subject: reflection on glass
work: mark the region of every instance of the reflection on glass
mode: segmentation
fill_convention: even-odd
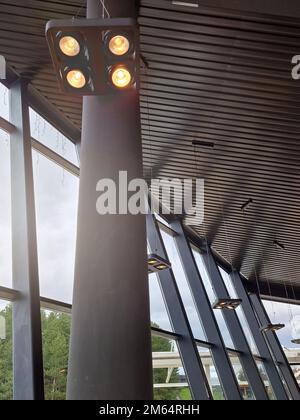
[[[189,387],[182,364],[181,358],[175,341],[165,339],[158,337],[153,337],[152,340],[153,362],[154,392],[154,400],[190,400],[192,399]]]
[[[60,167],[44,157],[33,151],[33,162],[35,194],[37,226],[39,268],[41,295],[45,297],[69,303],[72,303],[72,293],[74,277],[75,254],[79,181],[76,177],[66,172]]]
[[[209,298],[211,304],[213,305],[217,299],[217,298],[207,271],[202,259],[202,257],[199,251],[196,247],[192,246],[193,253],[205,288]],[[222,311],[216,310],[215,309],[214,314],[216,319],[224,341],[226,347],[233,349],[235,348],[231,335],[229,331]]]
[[[149,275],[150,306],[151,322],[160,328],[164,330],[172,332],[172,328],[165,304],[159,284],[159,281],[156,274],[153,273]]]
[[[12,285],[12,244],[11,221],[11,178],[10,155],[10,146],[9,137],[5,132],[0,129],[0,177],[1,181],[0,196],[0,286],[11,287]]]
[[[9,91],[0,81],[0,116],[8,121],[9,121]]]
[[[294,374],[299,386],[300,386],[300,364],[298,365],[291,366],[292,369]]]
[[[263,363],[264,362],[257,361],[256,362],[259,372],[264,384],[270,400],[275,400],[276,398],[268,377],[265,367]]]
[[[162,237],[167,251],[168,257],[172,265],[172,268],[180,293],[190,324],[195,338],[206,342],[206,337],[200,320],[195,305],[189,285],[187,280],[185,274],[176,245],[173,237],[169,234],[161,230]]]
[[[244,400],[255,400],[255,397],[245,372],[241,364],[240,360],[238,356],[230,355],[230,359],[241,391]]]
[[[205,371],[209,386],[210,386],[214,401],[215,400],[226,400],[220,380],[213,361],[212,355],[210,350],[202,347],[198,347],[199,354]]]
[[[45,120],[33,110],[30,108],[30,120],[31,136],[47,147],[75,165],[79,167],[78,153],[77,155],[76,147],[73,142],[72,142],[64,136]]]
[[[69,344],[71,324],[71,319],[70,315],[47,311],[41,311],[42,325],[43,349],[44,374],[45,394],[45,400],[66,400],[66,391],[68,367]]]
[[[6,302],[0,301],[0,400],[13,400],[13,372],[12,349],[12,306]]]
[[[300,306],[283,303],[267,301],[263,301],[263,303],[271,321],[274,325],[280,323],[285,324],[285,328],[277,332],[276,333],[279,339],[282,346],[286,348],[300,349],[300,345],[291,342],[296,339],[300,339],[300,335],[298,338],[297,336],[300,332],[300,327],[298,322],[300,315]]]

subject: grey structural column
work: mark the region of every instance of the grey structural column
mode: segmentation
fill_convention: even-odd
[[[77,244],[71,340],[67,396],[69,400],[148,400],[153,399],[152,358],[149,292],[147,258],[146,220],[144,215],[117,214],[99,215],[96,210],[96,202],[99,196],[95,189],[100,180],[111,179],[124,194],[128,185],[119,186],[119,171],[127,171],[128,181],[138,178],[143,178],[139,99],[139,90],[114,94],[84,98],[83,109],[82,143],[80,153],[81,165]],[[105,4],[112,17],[135,17],[137,13],[134,0],[106,0]],[[88,0],[88,18],[102,17],[102,8],[100,0]]]
[[[256,399],[259,400],[269,400],[268,395],[261,377],[257,366],[236,313],[235,311],[225,310],[223,312],[225,320],[231,334],[232,339],[237,350],[241,352],[240,360]],[[216,262],[210,250],[207,252],[203,252],[202,256],[213,287],[218,298],[230,298],[230,297]]]
[[[300,390],[295,377],[291,368],[276,334],[270,331],[266,333],[266,337],[275,360],[276,361],[288,388],[293,399],[296,400],[300,400]],[[255,294],[251,294],[250,297],[251,301],[256,313],[261,326],[263,326],[271,323],[268,315],[259,296]]]
[[[221,334],[205,289],[189,242],[185,234],[181,220],[176,220],[170,223],[171,228],[178,234],[174,236],[183,266],[194,300],[196,307],[208,340],[213,346],[211,350],[212,355],[225,395],[228,400],[241,400],[242,396],[240,390],[236,377]]]
[[[166,270],[158,273],[158,279],[162,293],[173,329],[175,333],[180,335],[178,342],[178,346],[182,361],[193,398],[196,400],[210,400],[212,397],[207,379],[193,335],[173,272],[172,270]],[[151,213],[147,217],[148,242],[151,252],[167,260],[169,259],[166,251],[156,219]]]
[[[44,396],[41,323],[38,266],[35,209],[32,158],[29,113],[27,98],[27,85],[19,79],[11,88],[10,109],[10,121],[16,128],[11,135],[10,139],[11,149],[12,214],[12,238],[13,260],[13,288],[19,292],[19,297],[13,304],[13,340],[14,398],[18,400],[42,400]]]
[[[242,301],[242,307],[250,329],[256,344],[259,354],[263,359],[266,372],[268,376],[275,395],[278,400],[287,400],[289,399],[271,354],[268,346],[260,330],[260,325],[254,312],[250,298],[241,279],[240,275],[237,271],[233,271],[235,272],[230,273],[231,280],[238,296]]]

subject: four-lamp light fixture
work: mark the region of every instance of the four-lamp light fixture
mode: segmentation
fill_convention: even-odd
[[[136,22],[132,19],[74,19],[72,20],[56,20],[48,22],[46,29],[46,35],[55,69],[62,89],[66,93],[83,96],[98,95],[106,93],[125,91],[131,90],[136,88],[138,80],[137,64],[139,59]]]
[[[157,273],[171,268],[171,264],[170,262],[155,254],[150,254],[148,257],[148,272],[151,273]]]
[[[261,327],[260,331],[263,333],[274,332],[276,332],[282,330],[284,327],[285,329],[285,324],[271,324],[271,323]]]
[[[226,298],[222,299],[218,299],[213,305],[213,309],[218,310],[235,310],[241,305],[242,301],[241,299],[235,299]]]

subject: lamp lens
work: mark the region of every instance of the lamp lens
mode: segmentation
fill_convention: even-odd
[[[61,50],[63,53],[64,54],[70,57],[74,57],[78,55],[80,52],[80,46],[78,41],[73,37],[69,36],[64,36],[66,37],[61,38],[59,45]]]
[[[83,73],[79,70],[71,70],[67,75],[67,80],[70,85],[74,88],[79,89],[83,88],[86,84],[86,79]]]
[[[113,71],[112,76],[112,81],[115,86],[120,89],[125,88],[129,86],[132,80],[132,77],[130,72],[124,67],[119,67]]]
[[[126,37],[121,35],[117,35],[112,38],[109,43],[109,48],[110,50],[114,55],[121,56],[125,55],[129,50],[130,46],[130,42],[129,41]]]

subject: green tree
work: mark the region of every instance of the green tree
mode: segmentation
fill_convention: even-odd
[[[10,305],[4,309],[0,312],[0,316],[4,318],[6,329],[6,336],[0,339],[0,400],[11,400],[13,396],[13,375],[12,348],[12,309]]]
[[[67,372],[71,321],[71,317],[66,314],[62,314],[45,311],[41,311],[42,327],[43,349],[45,389],[45,398],[48,400],[66,400],[66,395]],[[6,329],[6,336],[0,339],[0,400],[11,400],[13,397],[13,372],[12,349],[12,307],[9,305],[0,312],[0,316],[5,319]],[[154,389],[154,394],[155,400],[167,400],[190,399],[190,394],[188,389],[165,388]],[[153,352],[168,352],[172,351],[172,344],[169,340],[158,337],[152,337],[152,346]],[[153,373],[155,384],[162,384],[166,383],[168,373],[166,369],[155,369]],[[174,369],[170,381],[172,383],[179,383],[181,379],[178,369]]]
[[[66,400],[66,389],[67,373],[71,320],[70,316],[65,314],[42,312],[42,326],[43,348],[44,369],[45,387],[45,398],[48,400]]]

